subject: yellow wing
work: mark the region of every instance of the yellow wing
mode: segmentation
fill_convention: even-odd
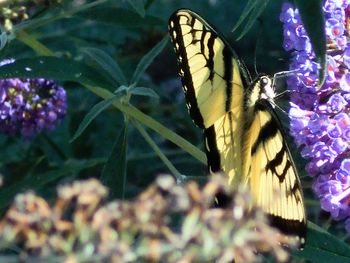
[[[305,238],[306,222],[300,183],[291,156],[282,135],[278,119],[268,101],[262,98],[270,95],[264,95],[263,82],[258,79],[252,84],[248,86],[248,75],[236,55],[222,37],[198,15],[188,10],[179,10],[170,17],[169,24],[169,32],[176,51],[180,74],[189,112],[195,123],[204,130],[206,151],[208,162],[208,167],[211,172],[224,171],[233,185],[240,183],[250,186],[255,203],[263,209],[270,217],[273,224],[286,234],[299,237],[302,243]]]
[[[210,158],[210,153],[207,153],[209,167],[211,171],[215,172],[221,169],[227,172],[230,180],[241,175],[242,124],[243,120],[244,90],[240,72],[240,63],[235,54],[222,37],[200,17],[192,11],[186,10],[178,10],[169,18],[169,31],[176,53],[189,113],[196,124],[203,129],[209,129],[206,133],[210,134],[217,133],[214,135],[210,136],[207,143],[213,146],[211,138],[217,137],[216,143],[220,151],[218,158],[223,159],[218,161]],[[215,162],[219,162],[219,167],[214,165],[212,166]],[[207,147],[208,152],[213,151]],[[227,115],[231,110],[232,114]],[[227,168],[222,166],[227,164]],[[227,160],[230,160],[229,165]]]
[[[226,113],[223,117],[219,118],[212,126],[204,130],[205,146],[209,171],[212,172],[224,171],[228,176],[230,184],[237,185],[241,183],[242,169],[242,160],[241,149],[243,141],[241,136],[242,136],[243,121],[237,118],[237,114],[239,116],[243,115],[243,110],[239,115],[237,110]]]
[[[292,236],[299,240],[301,247],[305,243],[306,229],[306,218],[301,187],[297,171],[287,145],[283,137],[283,132],[278,119],[268,101],[262,100],[255,104],[253,118],[250,126],[245,135],[245,142],[243,154],[243,171],[245,171],[245,178],[249,183],[252,195],[256,205],[262,208],[269,216],[272,224],[277,227],[284,233]]]

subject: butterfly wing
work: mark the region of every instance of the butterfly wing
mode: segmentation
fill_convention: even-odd
[[[208,166],[210,172],[224,171],[227,175],[229,179],[229,183],[233,185],[237,185],[241,183],[242,171],[242,160],[241,149],[243,141],[242,140],[242,120],[237,118],[237,113],[229,112],[217,120],[211,127],[204,130],[205,144]]]
[[[245,183],[250,186],[254,200],[271,218],[274,224],[287,234],[300,237],[301,241],[305,238],[305,227],[306,221],[300,184],[295,167],[283,136],[278,119],[269,103],[259,102],[258,97],[262,90],[251,92],[250,88],[246,90],[248,76],[242,64],[224,39],[198,15],[189,10],[179,10],[170,17],[169,24],[169,31],[177,56],[181,78],[189,112],[195,123],[204,130],[206,152],[210,171],[214,172],[222,170],[228,175],[231,184]],[[253,114],[247,113],[247,96],[254,97]]]
[[[272,107],[267,100],[261,100],[255,104],[253,118],[250,126],[245,135],[245,145],[243,155],[243,168],[246,178],[249,182],[253,199],[257,205],[263,209],[269,216],[273,225],[277,227],[284,233],[297,239],[302,246],[305,241],[306,229],[306,218],[301,187],[297,171],[287,145],[284,139],[283,132],[280,122]]]
[[[244,100],[244,88],[240,70],[243,67],[230,47],[222,37],[198,15],[191,11],[183,9],[176,12],[169,18],[169,31],[177,56],[181,78],[189,112],[195,123],[205,131],[208,165],[212,173],[221,170],[225,170],[231,180],[241,174],[242,125],[244,112],[243,108]]]

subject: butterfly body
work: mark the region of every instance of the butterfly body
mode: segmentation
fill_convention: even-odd
[[[214,29],[197,14],[187,9],[180,9],[169,18],[169,31],[177,56],[179,67],[179,73],[181,78],[189,112],[195,124],[204,130],[205,144],[209,172],[223,171],[228,177],[229,183],[233,185],[241,185],[249,187],[256,205],[262,208],[269,216],[273,224],[286,234],[296,237],[303,243],[305,239],[306,225],[306,220],[300,183],[289,149],[283,137],[283,130],[274,109],[274,100],[275,94],[271,79],[264,74],[251,81],[244,65],[223,37],[218,34]]]

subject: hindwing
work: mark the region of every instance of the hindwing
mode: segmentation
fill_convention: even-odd
[[[305,242],[306,230],[306,218],[302,190],[298,174],[296,169],[287,144],[284,139],[283,133],[283,129],[278,118],[273,109],[267,100],[261,100],[255,104],[253,119],[245,134],[243,153],[243,170],[247,181],[249,182],[251,193],[256,204],[260,207],[268,214],[273,225],[277,227],[284,233],[297,238],[302,246]]]

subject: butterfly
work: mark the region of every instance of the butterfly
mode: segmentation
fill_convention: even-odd
[[[229,183],[233,185],[245,185],[249,187],[254,203],[267,214],[272,224],[289,237],[298,239],[301,248],[304,244],[306,233],[306,217],[300,181],[290,152],[284,137],[284,132],[279,119],[275,112],[274,103],[275,94],[271,78],[266,75],[261,75],[252,82],[244,65],[224,38],[213,29],[206,21],[193,11],[186,9],[180,9],[170,16],[169,23],[169,32],[176,53],[184,92],[189,113],[195,124],[204,130],[205,146],[209,172],[223,171],[228,177]]]

